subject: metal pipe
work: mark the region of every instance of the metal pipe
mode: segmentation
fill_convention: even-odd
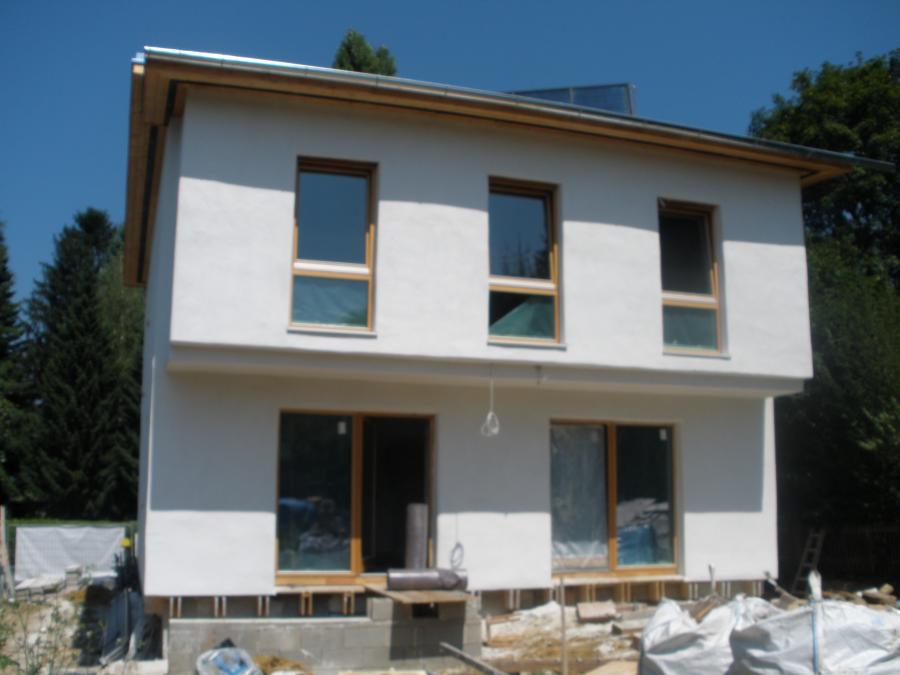
[[[467,585],[467,575],[464,571],[432,568],[426,569],[388,569],[387,574],[387,590],[465,590]]]
[[[427,567],[427,541],[428,519],[428,506],[423,503],[410,503],[407,507],[406,532],[405,565],[406,569],[423,569]]]

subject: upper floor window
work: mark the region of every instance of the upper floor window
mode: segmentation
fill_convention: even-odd
[[[553,187],[495,179],[491,179],[489,199],[489,248],[490,268],[489,335],[493,338],[517,341],[559,341],[559,312],[557,250],[553,225]]]
[[[717,351],[721,349],[718,269],[710,209],[660,200],[659,229],[663,299],[663,324],[664,344],[666,351]]]
[[[353,329],[372,329],[374,228],[371,185],[374,166],[369,164],[300,158],[298,167],[295,226],[291,323],[300,325],[331,326]]]

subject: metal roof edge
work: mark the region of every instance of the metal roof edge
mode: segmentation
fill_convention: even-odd
[[[592,120],[631,129],[662,132],[698,141],[706,141],[794,156],[801,159],[816,160],[848,166],[857,166],[882,171],[894,171],[895,167],[892,163],[839,152],[776,141],[720,132],[633,116],[565,103],[557,103],[515,94],[388,76],[271,60],[149,46],[144,46],[144,53],[139,53],[134,62],[144,63],[149,60],[234,69],[375,88],[386,92],[395,91],[458,100],[479,101],[569,117],[573,116],[586,121]]]

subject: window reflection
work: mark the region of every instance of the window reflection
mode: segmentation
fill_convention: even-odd
[[[617,446],[617,505],[616,514],[617,536],[617,563],[622,566],[667,564],[673,562],[672,515],[672,452],[671,429],[667,427],[645,426],[618,426],[616,430]]]
[[[350,488],[352,433],[352,420],[349,416],[282,413],[279,464],[279,495],[277,525],[279,545],[279,569],[299,571],[316,570],[348,570],[350,566]]]

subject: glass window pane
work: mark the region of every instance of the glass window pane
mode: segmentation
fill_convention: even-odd
[[[608,551],[607,495],[606,484],[606,427],[600,426],[554,424],[551,428],[551,504],[553,569],[557,571],[576,569],[607,569],[609,564]]]
[[[617,564],[621,566],[669,564],[673,562],[672,469],[671,429],[667,427],[635,426],[618,426],[616,430],[617,442]]]
[[[351,416],[283,413],[281,419],[279,467],[279,496],[277,524],[280,570],[350,570],[352,422]]]
[[[364,327],[368,326],[368,281],[295,275],[293,279],[292,321],[296,323]]]
[[[491,291],[489,313],[489,335],[494,336],[521,337],[551,339],[555,339],[554,296],[536,295]]]
[[[496,275],[545,279],[550,279],[550,236],[546,213],[546,202],[545,198],[491,192],[489,199],[489,226],[490,274]]]
[[[297,204],[298,247],[297,258],[309,260],[356,263],[365,263],[365,236],[368,225],[368,179],[362,176],[306,171],[300,171]]]
[[[711,279],[711,265],[709,239],[709,230],[706,219],[701,216],[688,216],[661,214],[659,227],[662,275],[662,286],[664,291],[712,294]]]
[[[666,305],[663,309],[664,345],[670,347],[718,349],[716,319],[716,310],[682,306]]]

